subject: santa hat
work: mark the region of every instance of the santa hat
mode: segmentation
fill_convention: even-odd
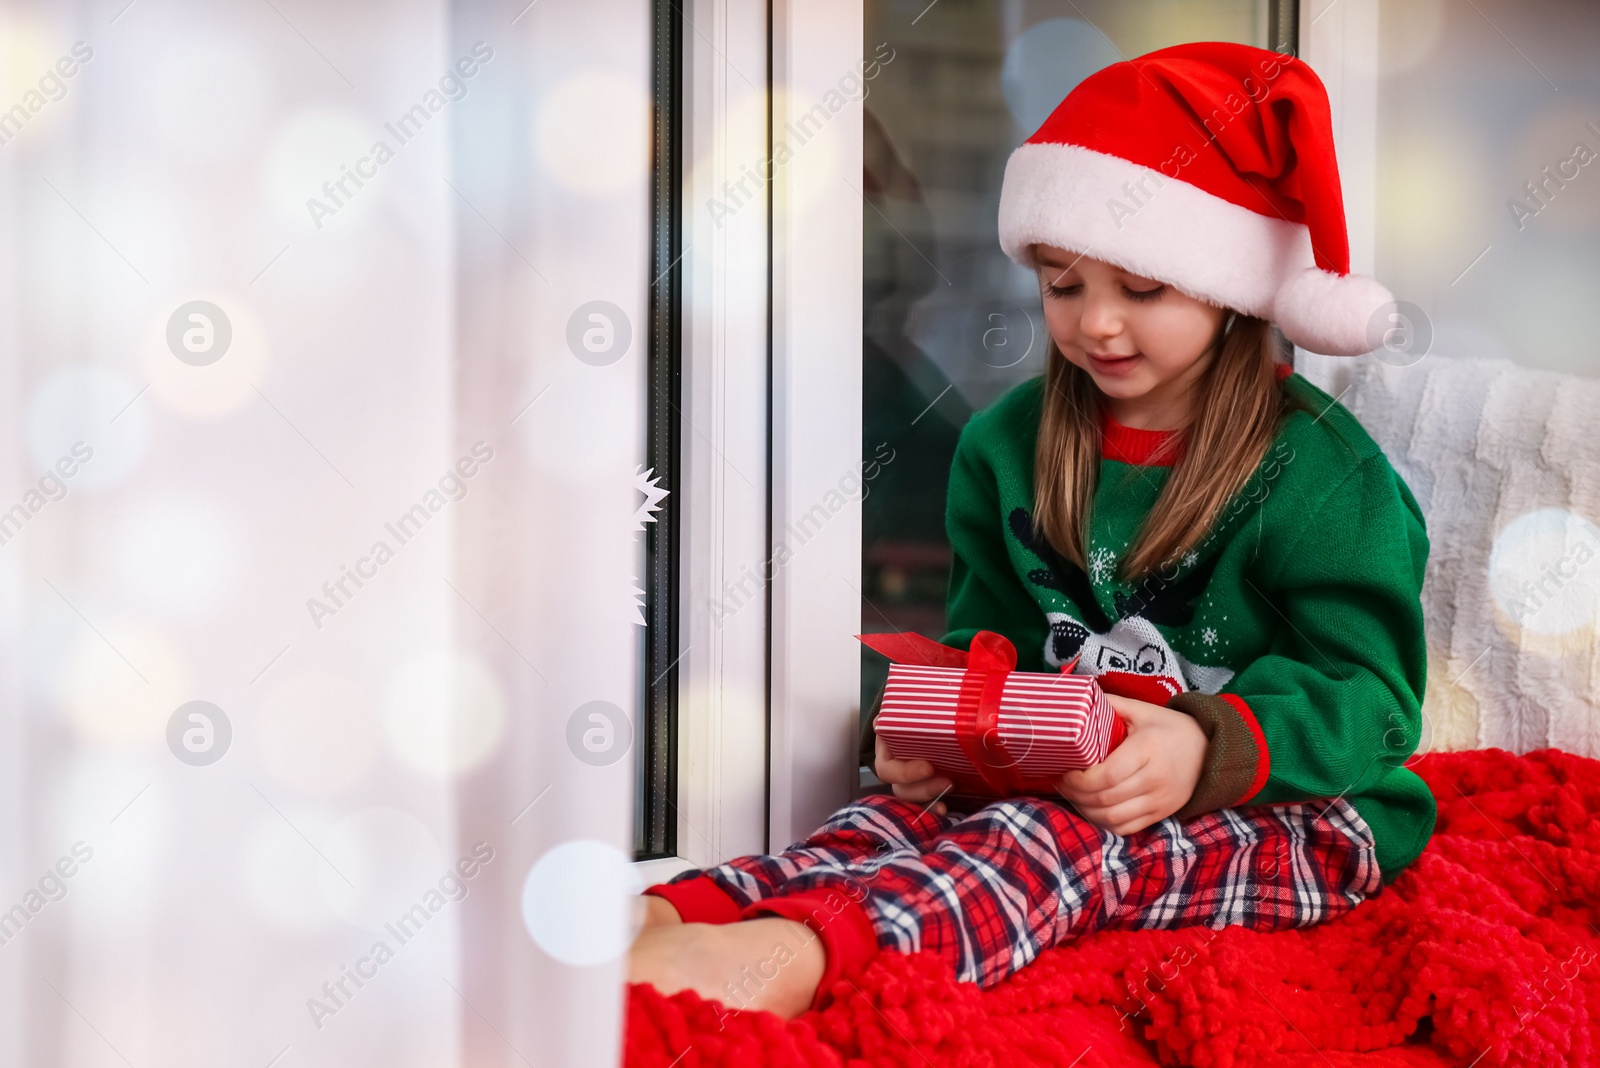
[[[1082,81],[1007,162],[999,209],[1000,242],[1008,257],[1031,268],[1030,245],[1044,243],[1108,262],[1134,273],[1171,284],[1196,298],[1276,322],[1289,341],[1315,353],[1356,356],[1377,347],[1368,337],[1374,315],[1394,297],[1374,279],[1349,273],[1349,248],[1326,89],[1311,68],[1298,58],[1230,42],[1200,42],[1173,46],[1103,68]]]

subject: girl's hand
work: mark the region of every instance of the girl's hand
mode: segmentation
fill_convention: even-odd
[[[933,765],[925,760],[899,760],[890,756],[884,738],[876,737],[874,772],[880,780],[891,785],[895,796],[918,803],[933,802],[927,806],[938,815],[946,814],[946,803],[937,799],[954,785],[948,777],[934,775]]]
[[[1108,694],[1113,709],[1125,720],[1128,733],[1124,741],[1100,763],[1064,773],[1056,787],[1088,821],[1119,835],[1129,835],[1170,816],[1187,804],[1199,780],[1209,743],[1204,731],[1190,715],[1147,702]]]

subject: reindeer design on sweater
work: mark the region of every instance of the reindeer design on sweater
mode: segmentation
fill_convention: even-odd
[[[1069,664],[1073,673],[1101,676],[1106,690],[1163,705],[1173,694],[1190,690],[1216,694],[1235,674],[1225,666],[1196,665],[1174,651],[1155,625],[1185,626],[1193,619],[1193,600],[1203,591],[1216,564],[1215,558],[1174,582],[1155,579],[1131,596],[1115,591],[1116,620],[1109,618],[1094,595],[1089,577],[1081,567],[1065,559],[1041,536],[1034,534],[1031,514],[1020,506],[1011,511],[1007,520],[1013,535],[1048,566],[1028,571],[1029,581],[1062,594],[1078,609],[1078,618],[1060,611],[1045,611],[1051,628],[1044,654],[1045,661],[1057,669]]]

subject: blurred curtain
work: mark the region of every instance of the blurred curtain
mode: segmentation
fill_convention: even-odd
[[[271,0],[241,5],[114,0],[105,4],[6,3],[0,10],[0,412],[0,1016],[0,1064],[486,1065],[614,1062],[631,848],[633,760],[582,759],[570,742],[574,712],[598,701],[626,723],[638,704],[639,470],[643,454],[651,38],[648,6]]]

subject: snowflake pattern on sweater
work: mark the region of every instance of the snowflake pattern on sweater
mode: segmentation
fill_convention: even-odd
[[[1151,685],[1150,693],[1168,698],[1187,689],[1216,694],[1235,673],[1227,666],[1195,664],[1174,649],[1156,625],[1183,626],[1193,617],[1192,599],[1209,582],[1210,568],[1192,568],[1180,580],[1165,584],[1146,597],[1116,589],[1111,593],[1117,617],[1106,614],[1091,585],[1110,585],[1113,572],[1108,562],[1103,574],[1096,574],[1091,553],[1091,574],[1059,554],[1044,538],[1033,533],[1033,518],[1026,508],[1016,507],[1007,518],[1014,537],[1047,564],[1044,568],[1029,570],[1028,580],[1037,586],[1054,591],[1071,602],[1075,612],[1045,610],[1051,631],[1044,647],[1043,662],[1056,669],[1071,664],[1073,673],[1099,676],[1111,671],[1143,676]],[[1199,559],[1192,551],[1186,558]]]

